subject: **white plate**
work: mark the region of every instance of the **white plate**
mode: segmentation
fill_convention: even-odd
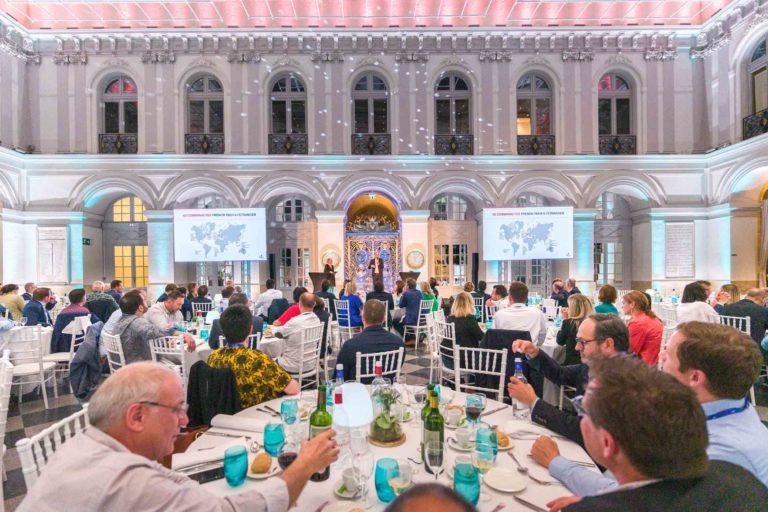
[[[342,499],[348,500],[353,499],[357,495],[356,491],[352,491],[345,489],[345,493],[340,493],[339,490],[344,484],[343,479],[336,481],[333,487],[333,491],[334,495]],[[329,508],[327,507],[322,510],[326,512]]]
[[[475,441],[470,441],[469,445],[465,447],[460,445],[457,440],[453,437],[447,437],[447,444],[455,450],[462,452],[469,452],[473,451],[475,445]]]
[[[406,423],[413,421],[413,420],[416,415],[411,409],[409,409],[404,413],[404,417],[403,422]]]
[[[518,492],[524,490],[527,484],[527,477],[517,471],[503,468],[492,468],[483,478],[483,482],[491,488],[501,492]]]
[[[268,478],[276,475],[281,472],[279,465],[277,461],[277,457],[272,457],[272,464],[268,472],[264,473],[253,473],[251,470],[251,464],[255,458],[255,454],[254,457],[249,457],[249,463],[247,477],[251,479],[259,480]]]

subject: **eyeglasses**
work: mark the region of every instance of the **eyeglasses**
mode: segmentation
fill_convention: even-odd
[[[584,395],[578,395],[571,399],[571,403],[576,411],[579,417],[585,416],[589,416],[583,405]]]
[[[581,346],[584,347],[589,343],[599,341],[598,339],[592,339],[586,340],[582,338],[576,338],[576,344]]]
[[[141,401],[138,403],[142,404],[164,408],[170,410],[174,414],[178,415],[182,413],[182,412],[186,414],[189,408],[188,404],[184,402],[175,406],[171,406],[152,401]]]

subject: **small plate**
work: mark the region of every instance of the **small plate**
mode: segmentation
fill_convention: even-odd
[[[342,499],[349,500],[353,499],[357,496],[357,492],[353,491],[347,490],[342,479],[336,482],[333,487],[333,491],[334,495]],[[342,493],[338,491],[344,486],[344,492]],[[328,510],[328,506],[322,510],[326,511]]]
[[[469,445],[465,447],[461,446],[457,440],[453,437],[447,437],[447,444],[455,450],[462,452],[469,452],[473,451],[475,445],[475,441],[470,441]]]
[[[511,450],[515,446],[514,442],[510,439],[509,443],[507,446],[503,447],[499,445],[498,447],[498,451],[506,451]]]
[[[490,470],[483,478],[483,482],[489,487],[500,492],[518,492],[524,490],[527,484],[527,477],[515,470],[495,467]]]
[[[468,423],[466,419],[466,417],[462,417],[460,420],[458,425],[452,425],[447,422],[448,421],[444,422],[444,425],[446,429],[453,430],[466,426]]]
[[[405,411],[404,415],[403,422],[406,423],[413,421],[415,414],[412,410],[409,409]]]
[[[258,480],[266,479],[276,475],[281,472],[276,456],[272,458],[272,464],[269,470],[265,473],[253,473],[251,470],[251,463],[254,461],[252,456],[249,460],[249,464],[247,476],[248,478]]]

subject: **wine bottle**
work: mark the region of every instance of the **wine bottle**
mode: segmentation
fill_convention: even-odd
[[[424,422],[423,435],[422,460],[426,461],[426,446],[431,442],[438,442],[442,450],[444,439],[444,419],[439,410],[439,404],[437,394],[433,391],[430,395],[430,410]],[[425,464],[426,471],[432,473],[429,464]]]
[[[318,386],[317,407],[312,413],[309,421],[310,427],[309,438],[311,439],[316,436],[331,428],[332,424],[332,416],[326,409],[326,387],[323,383]],[[324,470],[311,475],[310,480],[315,481],[323,481],[328,479],[330,475],[330,466],[327,466]]]
[[[434,388],[435,384],[429,383],[427,386],[427,390],[425,398],[424,405],[421,411],[421,417],[422,423],[426,417],[430,410],[429,397]]]

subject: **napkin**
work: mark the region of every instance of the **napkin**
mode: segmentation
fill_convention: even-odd
[[[245,437],[231,439],[221,438],[227,441],[215,446],[200,450],[194,451],[188,450],[183,453],[174,454],[172,457],[172,469],[176,470],[198,464],[223,460],[225,451],[232,446],[249,446]]]
[[[248,432],[263,432],[265,425],[269,422],[255,418],[246,418],[223,414],[217,414],[211,421],[211,427]]]

